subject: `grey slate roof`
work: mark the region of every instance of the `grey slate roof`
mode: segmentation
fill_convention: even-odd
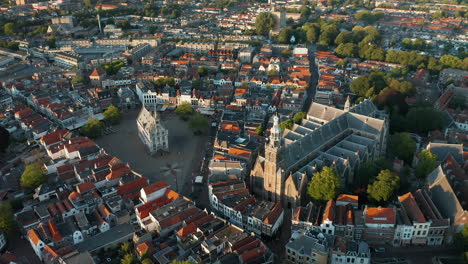
[[[436,155],[437,155],[437,161],[439,162],[443,162],[449,153],[452,154],[455,159],[459,165],[463,166],[464,162],[463,153],[463,144],[452,144],[440,143],[430,142],[426,148],[427,150]]]

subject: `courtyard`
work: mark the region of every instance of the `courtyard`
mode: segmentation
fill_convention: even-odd
[[[190,194],[192,190],[192,179],[200,169],[201,164],[204,154],[205,145],[209,136],[195,136],[186,122],[182,120],[172,112],[164,113],[160,114],[163,124],[169,129],[169,153],[157,154],[151,157],[146,151],[138,136],[136,121],[140,109],[132,109],[123,113],[123,119],[120,124],[112,128],[115,133],[104,135],[96,140],[96,143],[110,154],[115,156],[124,162],[129,164],[130,168],[148,178],[151,183],[158,181],[163,180],[170,184],[170,188],[175,190],[184,195]]]

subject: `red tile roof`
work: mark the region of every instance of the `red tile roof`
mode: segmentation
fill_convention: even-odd
[[[365,218],[365,222],[367,223],[388,224],[395,224],[396,222],[396,212],[395,208],[370,207],[368,207],[364,212]]]
[[[335,220],[335,207],[336,209],[335,203],[333,200],[329,200],[326,205],[323,215],[323,221],[326,220],[328,220],[332,222]]]
[[[120,164],[116,166],[114,167],[116,168],[112,168],[111,171],[106,177],[107,180],[113,180],[121,178],[126,175],[130,174],[131,172],[130,168],[125,165],[126,164]]]
[[[154,246],[152,242],[148,241],[144,241],[146,242],[141,243],[136,246],[136,250],[138,254],[140,257],[144,255],[144,254],[148,254],[148,256],[152,256],[155,251],[156,251],[156,247]]]
[[[127,199],[136,199],[138,198],[140,193],[139,192],[142,188],[148,184],[148,182],[147,178],[143,177],[141,177],[120,186],[116,187],[117,193],[117,194],[122,196],[122,198]]]
[[[282,205],[280,203],[276,203],[272,210],[264,220],[263,222],[270,225],[274,225],[280,216],[283,211]]]
[[[338,201],[345,202],[354,203],[358,204],[358,197],[357,195],[341,194],[340,194],[336,200]]]
[[[426,220],[418,205],[417,204],[415,199],[411,192],[408,192],[408,193],[398,197],[399,200],[408,216],[413,222],[422,223],[426,222]]]
[[[190,208],[186,210],[172,216],[168,218],[161,221],[160,224],[161,229],[164,229],[175,225],[187,219],[196,214],[200,210],[197,208]]]
[[[29,240],[33,242],[33,244],[37,246],[38,245],[40,240],[41,240],[39,236],[35,230],[34,229],[30,229],[28,232],[28,234]]]
[[[59,231],[58,228],[55,223],[52,220],[48,222],[48,226],[52,237],[52,239],[54,242],[58,242],[62,240],[62,236]]]
[[[169,186],[165,181],[159,181],[157,182],[152,184],[144,188],[143,189],[143,190],[146,194],[147,195],[158,191]]]
[[[88,192],[88,191],[96,189],[96,187],[94,183],[92,182],[87,182],[80,184],[76,186],[76,189],[78,193],[82,194]]]

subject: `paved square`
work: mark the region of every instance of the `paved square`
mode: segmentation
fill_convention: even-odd
[[[146,177],[152,182],[163,180],[170,184],[172,189],[177,190],[176,179],[172,174],[164,171],[168,171],[167,167],[178,168],[177,175],[179,190],[183,195],[188,195],[191,191],[192,176],[194,171],[198,170],[201,163],[203,148],[207,138],[206,136],[195,136],[189,127],[187,122],[182,121],[178,116],[173,113],[165,113],[161,114],[161,119],[169,131],[169,152],[163,155],[157,154],[153,157],[146,152],[143,143],[139,140],[136,119],[140,109],[133,110],[123,113],[123,120],[119,125],[112,127],[118,132],[108,135],[104,135],[96,140],[97,144],[105,149],[107,153],[115,156],[124,162],[128,162],[131,169],[141,174]]]

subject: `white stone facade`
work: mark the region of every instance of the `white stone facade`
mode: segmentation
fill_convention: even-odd
[[[159,151],[168,151],[169,147],[168,136],[168,129],[164,127],[156,111],[152,114],[144,106],[137,118],[138,136],[139,134],[140,139],[145,146],[149,153],[152,155]]]

